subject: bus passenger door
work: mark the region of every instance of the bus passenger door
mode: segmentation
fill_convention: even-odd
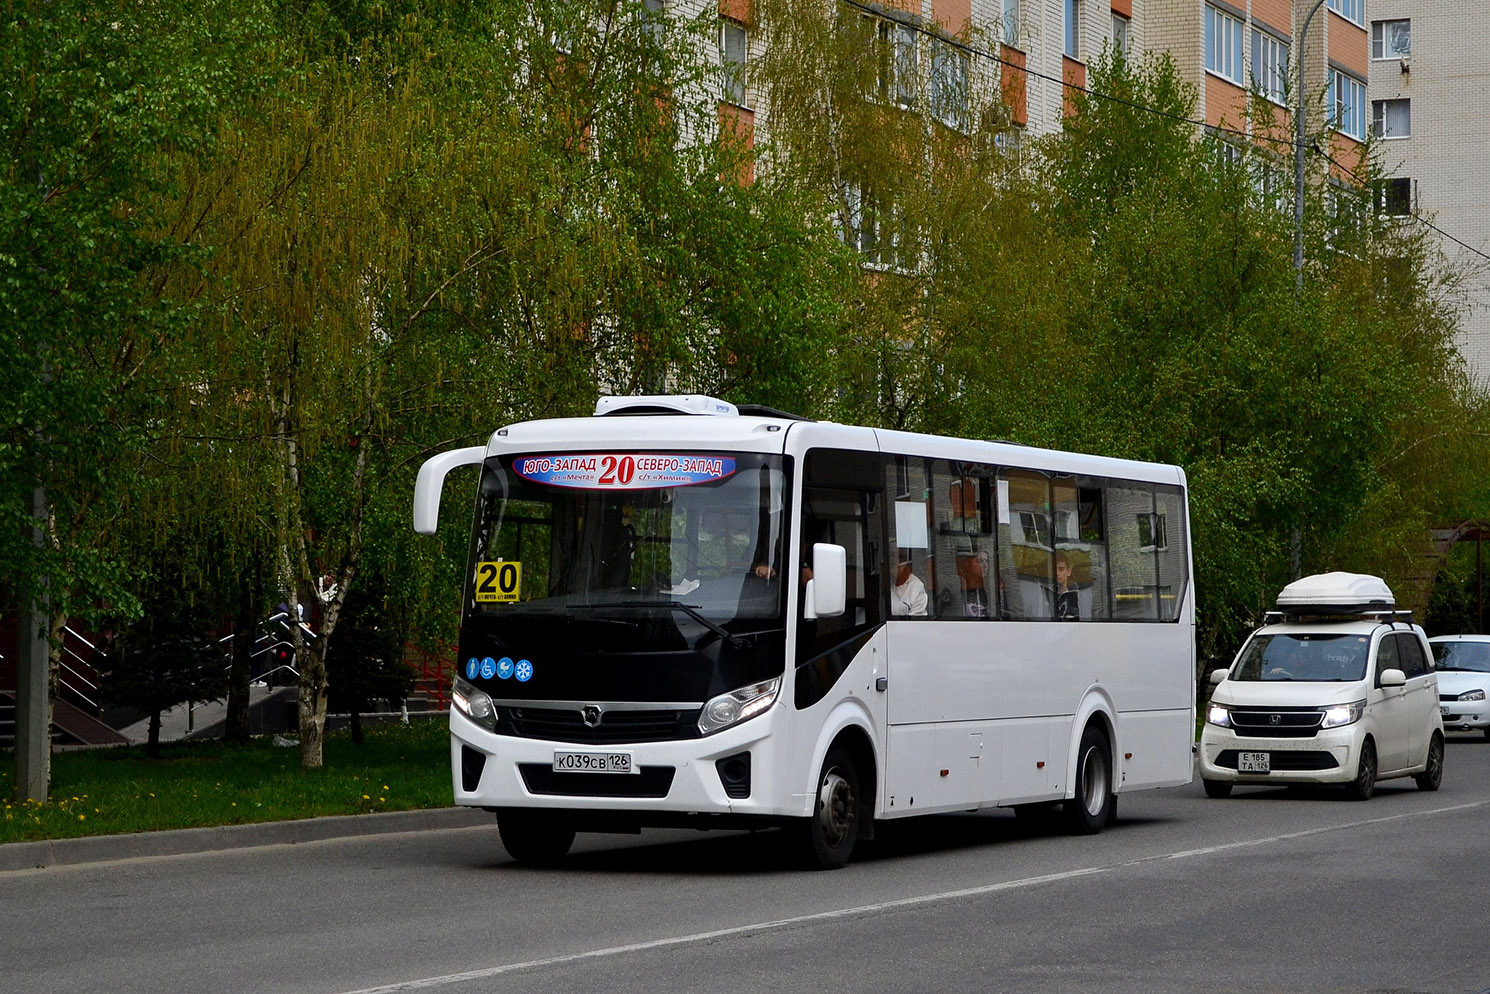
[[[881,579],[877,564],[882,508],[881,495],[864,481],[878,477],[877,463],[871,453],[814,449],[807,454],[797,572],[795,706],[800,712],[826,701],[823,716],[838,702],[854,699],[869,714],[873,739],[884,744],[886,695],[877,680],[885,675]],[[842,615],[805,619],[802,604],[806,581],[811,578],[813,546],[818,543],[838,545],[846,551],[846,603]]]

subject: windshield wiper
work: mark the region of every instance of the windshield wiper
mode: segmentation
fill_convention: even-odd
[[[679,601],[667,600],[633,600],[584,604],[573,606],[598,609],[638,607],[674,609],[681,610],[715,634],[737,648],[745,646],[745,640],[730,632],[701,613],[696,605],[690,605]]]

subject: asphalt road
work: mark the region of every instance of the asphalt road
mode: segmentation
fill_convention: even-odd
[[[1228,800],[1206,800],[1198,785],[1122,796],[1119,822],[1100,836],[1076,838],[1032,830],[1003,811],[892,824],[870,852],[840,872],[812,873],[792,870],[772,835],[648,832],[638,837],[583,836],[563,869],[539,871],[514,867],[501,848],[494,826],[411,832],[0,872],[0,994],[162,991],[339,994],[422,990],[450,994],[482,992],[999,991],[1410,991],[1490,994],[1490,744],[1481,737],[1451,736],[1441,791],[1423,794],[1409,780],[1384,783],[1370,802],[1353,803],[1326,792],[1241,788]]]

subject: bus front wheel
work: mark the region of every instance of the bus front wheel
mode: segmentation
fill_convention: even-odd
[[[576,834],[574,829],[553,816],[537,811],[505,810],[498,813],[497,818],[499,834],[504,847],[516,862],[526,865],[541,866],[551,865],[562,859],[572,846]]]
[[[1077,834],[1096,834],[1111,821],[1116,801],[1113,788],[1113,767],[1107,735],[1094,723],[1085,728],[1079,745],[1072,798],[1064,802],[1064,813],[1070,830]]]
[[[861,797],[859,776],[852,757],[843,749],[835,747],[826,756],[818,779],[813,814],[807,821],[805,828],[809,865],[822,869],[837,869],[848,863],[859,834]]]

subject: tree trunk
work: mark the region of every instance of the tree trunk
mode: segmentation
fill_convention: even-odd
[[[319,769],[324,766],[323,747],[328,685],[324,657],[325,635],[303,653],[300,672],[298,702],[299,735],[302,769]]]

